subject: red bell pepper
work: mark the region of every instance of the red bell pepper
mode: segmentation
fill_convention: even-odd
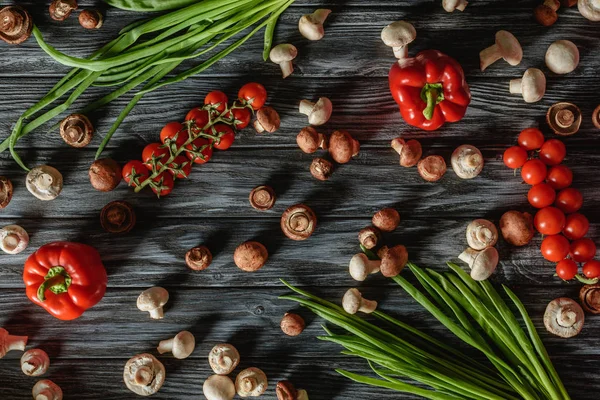
[[[471,100],[469,88],[466,82],[462,68],[456,60],[436,50],[428,50],[420,52],[415,58],[401,59],[392,66],[389,75],[389,83],[392,96],[399,105],[401,115],[408,124],[426,130],[435,130],[439,128],[446,122],[456,122],[462,119]]]
[[[23,278],[26,288],[26,294],[32,302],[39,305],[55,317],[62,320],[72,320],[78,318],[87,310],[99,302],[105,294],[107,283],[107,275],[97,250],[90,246],[78,243],[62,242],[54,242],[42,246],[27,259],[24,267]]]

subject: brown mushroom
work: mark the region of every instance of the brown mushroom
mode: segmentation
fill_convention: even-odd
[[[431,155],[419,161],[417,165],[418,172],[423,179],[429,182],[435,182],[439,180],[443,177],[447,170],[446,162],[443,157],[435,155]]]
[[[248,272],[255,272],[264,266],[268,258],[268,252],[264,245],[255,241],[249,241],[243,243],[237,247],[234,253],[234,263],[242,270]]]
[[[510,244],[514,246],[523,246],[529,243],[532,239],[535,233],[533,225],[533,216],[528,213],[523,213],[516,211],[509,211],[503,214],[499,222],[499,226],[503,237]]]
[[[406,247],[402,245],[397,245],[391,248],[384,246],[378,251],[378,255],[381,259],[380,270],[383,276],[388,277],[394,277],[400,274],[408,262],[408,253]]]
[[[544,314],[544,324],[548,332],[563,338],[569,338],[579,334],[583,326],[585,318],[584,312],[580,305],[571,299],[562,297],[555,299],[548,304]]]
[[[94,131],[94,127],[88,118],[82,114],[72,114],[64,119],[61,123],[60,128],[60,135],[66,143],[73,147],[79,148],[87,146],[91,142]]]
[[[289,381],[279,381],[276,386],[276,390],[277,400],[298,400],[298,392],[293,384]]]
[[[266,211],[272,208],[276,201],[276,195],[274,189],[268,186],[263,185],[257,187],[252,190],[249,196],[249,201],[252,207],[257,210],[262,211]]]
[[[359,153],[360,147],[359,142],[352,137],[347,131],[335,131],[331,136],[329,140],[329,152],[334,161],[343,164],[348,162]]]
[[[165,380],[165,366],[151,354],[139,354],[128,360],[124,368],[123,379],[128,389],[137,394],[143,396],[148,396],[156,393],[162,386]]]
[[[13,187],[12,182],[8,178],[4,176],[0,176],[0,209],[6,208],[12,199],[13,193]]]
[[[286,313],[282,319],[280,323],[281,330],[287,335],[292,337],[297,336],[301,334],[305,328],[305,322],[303,318],[299,315],[294,313]]]
[[[273,108],[269,106],[265,106],[256,112],[256,120],[254,123],[254,127],[257,133],[261,133],[265,132],[272,133],[278,130],[280,126],[280,117],[277,111]]]
[[[313,233],[316,228],[317,220],[316,216],[312,209],[303,204],[297,204],[288,208],[283,214],[281,220],[281,228],[285,236],[293,240],[300,241],[308,239]]]
[[[559,102],[550,107],[546,115],[546,119],[549,126],[556,135],[567,136],[572,135],[578,132],[582,121],[582,115],[579,107],[571,103],[565,102]]]
[[[33,387],[32,390],[33,400],[63,400],[63,392],[61,388],[57,384],[52,381],[48,379],[38,381]]]
[[[411,167],[416,165],[422,156],[422,147],[419,141],[413,139],[406,141],[401,138],[394,138],[391,143],[391,147],[399,154],[400,158],[399,162],[401,166],[406,167]]]
[[[19,6],[7,6],[0,9],[0,39],[9,44],[19,44],[25,41],[30,37],[33,27],[33,21],[29,13],[23,8]]]
[[[72,12],[78,8],[78,4],[76,0],[55,0],[50,4],[49,9],[50,17],[54,20],[59,21],[63,21],[67,19],[72,13]]]
[[[580,301],[583,308],[586,312],[593,314],[600,314],[600,284],[590,284],[582,286],[580,290],[579,295]]]
[[[379,229],[375,227],[371,226],[362,229],[358,235],[359,243],[367,249],[371,249],[377,246],[378,243],[381,238],[381,233]]]
[[[9,351],[24,351],[28,340],[28,336],[18,336],[10,335],[8,331],[4,328],[0,328],[0,359],[4,357]]]
[[[86,29],[99,29],[102,27],[104,19],[102,14],[97,10],[83,10],[79,16],[79,22],[82,27]]]
[[[384,232],[391,232],[395,230],[398,226],[400,222],[400,214],[395,209],[391,208],[384,208],[373,215],[372,219],[372,223],[375,227]]]
[[[235,383],[236,390],[238,395],[243,398],[250,397],[259,397],[266,392],[268,385],[267,377],[263,371],[258,368],[252,367],[244,370],[239,373],[236,378]]]
[[[324,181],[328,180],[332,174],[334,166],[331,162],[325,159],[321,158],[314,158],[310,166],[310,171],[313,177],[319,180]]]
[[[565,7],[571,7],[577,4],[578,2],[578,0],[560,0],[562,6]]]
[[[132,205],[124,201],[114,201],[107,204],[101,211],[100,219],[102,228],[109,233],[116,234],[120,234],[127,233],[132,230],[136,222],[136,215]]]
[[[89,176],[91,184],[96,190],[103,192],[109,192],[115,189],[119,184],[122,178],[122,170],[119,164],[115,161],[109,158],[105,158],[94,161],[90,167],[89,172]]]
[[[594,125],[596,128],[600,129],[600,105],[598,105],[595,109],[592,114],[592,121]]]
[[[314,128],[309,126],[302,129],[296,138],[297,143],[299,147],[303,152],[308,154],[316,152],[320,148],[327,150],[328,148],[328,139],[323,133],[318,133]]]
[[[193,248],[186,252],[185,259],[186,265],[191,269],[196,271],[200,271],[204,270],[208,268],[212,262],[213,257],[209,249],[205,246],[199,246]]]
[[[557,11],[560,7],[560,3],[559,0],[545,0],[543,4],[537,6],[534,10],[534,16],[537,22],[544,26],[551,26],[557,21],[558,17]]]

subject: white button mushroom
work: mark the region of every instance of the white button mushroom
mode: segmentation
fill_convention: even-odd
[[[480,68],[482,72],[489,66],[502,58],[511,65],[514,66],[520,64],[523,56],[522,48],[519,42],[513,34],[504,30],[499,30],[495,36],[495,44],[487,48],[480,52]]]
[[[482,250],[488,247],[493,247],[497,243],[498,237],[498,231],[495,225],[491,221],[483,219],[476,219],[467,226],[466,235],[468,245],[475,250]]]
[[[363,298],[361,292],[355,288],[350,288],[345,294],[342,301],[342,305],[345,311],[350,314],[356,314],[358,311],[366,313],[371,313],[376,310],[377,305],[377,301],[368,300]]]
[[[178,359],[185,359],[191,355],[195,348],[195,338],[191,332],[187,331],[182,331],[173,338],[166,340],[161,341],[157,349],[160,355],[168,352],[172,352],[173,356]]]
[[[301,100],[299,107],[299,112],[308,116],[308,120],[311,125],[319,126],[325,124],[330,118],[332,114],[333,108],[331,101],[326,97],[320,97],[316,103],[311,102],[307,100]]]
[[[381,33],[381,39],[386,45],[393,48],[394,56],[398,59],[403,59],[408,57],[408,45],[416,39],[416,31],[413,25],[404,21],[397,21],[385,27]]]
[[[0,249],[6,253],[11,255],[18,254],[27,248],[29,241],[29,236],[25,229],[20,226],[16,225],[9,225],[0,229]]]
[[[555,299],[548,304],[544,314],[544,325],[549,332],[555,335],[565,338],[569,338],[579,334],[583,326],[585,318],[583,310],[579,304],[572,299],[563,297]]]
[[[468,5],[468,1],[464,0],[442,0],[442,4],[444,9],[448,12],[452,12],[455,10],[464,11],[467,5]]]
[[[258,397],[265,393],[268,385],[267,377],[263,371],[255,367],[251,367],[244,370],[239,373],[236,378],[235,385],[237,393],[241,398],[252,397]]]
[[[161,287],[153,287],[146,290],[140,294],[137,300],[137,308],[142,311],[146,311],[150,313],[150,317],[154,319],[162,319],[164,315],[163,306],[168,302],[169,298],[169,294],[167,290]]]
[[[578,7],[580,14],[589,20],[594,21],[600,21],[600,0],[578,0]]]
[[[26,178],[26,186],[30,193],[31,193],[37,198],[44,201],[49,201],[55,199],[61,192],[63,185],[63,178],[60,172],[53,167],[46,165],[40,166],[30,170]]]
[[[204,383],[203,388],[203,393],[207,400],[232,400],[234,397],[236,392],[234,384],[230,377],[218,375],[213,375],[207,379]]]
[[[484,164],[484,160],[482,154],[479,149],[471,145],[460,145],[453,153],[451,157],[451,164],[454,171],[459,178],[464,179],[472,179],[478,176],[482,171]]]
[[[46,379],[37,382],[34,386],[32,390],[33,398],[35,400],[63,400],[63,393],[61,388],[50,380]]]
[[[225,343],[215,345],[209,354],[209,363],[214,373],[220,375],[228,375],[236,368],[240,361],[240,356],[238,350],[233,345]]]
[[[152,355],[144,353],[135,356],[128,360],[124,368],[123,379],[128,389],[137,394],[143,396],[148,396],[156,393],[162,386],[165,380],[165,369],[163,364]]]
[[[349,265],[349,271],[352,278],[358,281],[363,281],[369,276],[367,275],[378,273],[380,270],[381,261],[377,260],[369,260],[367,256],[363,253],[358,253],[351,258]]]
[[[281,69],[284,79],[291,75],[293,73],[294,69],[292,61],[296,58],[298,53],[297,49],[294,45],[290,44],[280,44],[274,47],[273,47],[270,53],[270,60],[274,63],[279,65]]]
[[[468,264],[471,269],[471,276],[474,280],[481,281],[485,280],[491,276],[496,269],[499,261],[499,255],[497,250],[493,247],[489,247],[480,251],[469,248],[459,255],[460,260]]]
[[[24,351],[28,338],[27,336],[16,336],[10,335],[6,329],[0,328],[0,359],[4,357],[8,351]]]
[[[299,21],[299,30],[303,37],[307,39],[312,41],[316,41],[321,40],[324,36],[324,31],[323,24],[329,15],[332,11],[328,9],[318,9],[312,14],[303,15]]]
[[[553,72],[557,74],[566,74],[572,72],[578,66],[580,58],[578,47],[573,42],[566,40],[558,40],[551,44],[548,49],[545,56],[545,62],[548,68]]]
[[[48,354],[44,351],[40,349],[31,349],[24,353],[20,360],[21,364],[21,368],[24,374],[30,376],[40,376],[47,372],[50,364],[50,360]]]
[[[510,81],[510,94],[522,94],[524,101],[528,103],[533,103],[542,99],[545,93],[546,87],[546,78],[543,72],[536,68],[528,68],[521,79],[514,79]]]

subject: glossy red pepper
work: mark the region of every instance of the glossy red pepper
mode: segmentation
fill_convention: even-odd
[[[62,320],[72,320],[78,318],[87,310],[99,302],[105,294],[107,283],[107,275],[97,250],[90,246],[78,243],[64,242],[54,242],[42,246],[27,259],[24,267],[23,278],[26,288],[26,294],[31,301],[39,305],[55,317]]]
[[[456,60],[436,50],[427,50],[419,53],[416,57],[399,60],[392,66],[389,76],[389,83],[392,96],[399,105],[402,117],[408,124],[429,131],[438,129],[446,122],[456,122],[462,119],[471,100],[469,88],[466,82],[462,68]]]

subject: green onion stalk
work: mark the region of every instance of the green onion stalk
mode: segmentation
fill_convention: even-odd
[[[263,55],[266,61],[272,44],[275,26],[281,15],[295,0],[208,0],[200,1],[178,0],[161,1],[151,0],[109,0],[109,4],[139,11],[157,11],[183,7],[144,21],[135,22],[122,29],[118,37],[110,42],[87,58],[72,57],[61,52],[46,42],[38,27],[34,26],[32,33],[42,49],[57,62],[74,68],[62,79],[37,103],[24,112],[16,122],[10,136],[0,143],[0,153],[9,150],[14,160],[25,170],[30,171],[14,148],[20,139],[68,110],[75,101],[87,90],[94,86],[113,87],[113,91],[86,106],[80,113],[90,113],[133,91],[134,95],[128,104],[122,111],[104,137],[96,153],[96,159],[100,156],[118,128],[144,95],[165,86],[183,81],[204,71],[240,47],[258,32],[265,27],[264,50]],[[209,58],[171,77],[165,78],[185,61],[202,57],[212,52]]]

